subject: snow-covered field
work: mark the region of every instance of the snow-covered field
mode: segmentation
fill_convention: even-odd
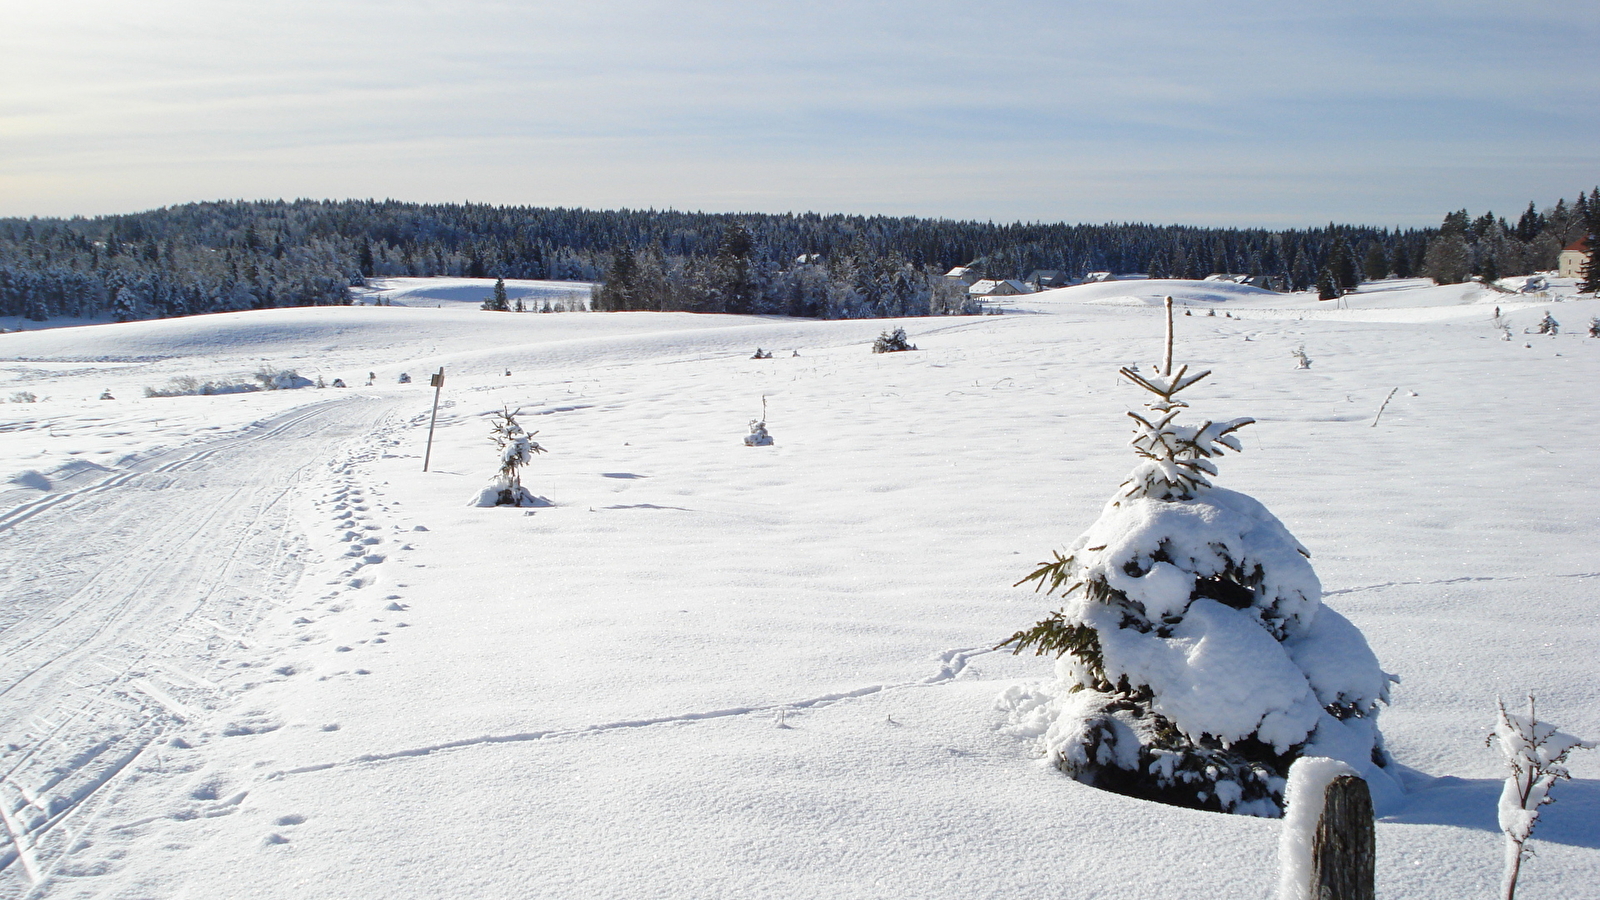
[[[367,285],[352,290],[354,302],[359,305],[384,305],[446,309],[456,308],[481,309],[483,302],[493,296],[493,280],[469,278],[423,277],[387,277],[368,279]],[[588,282],[509,279],[504,281],[508,302],[513,304],[520,299],[529,311],[540,311],[547,304],[553,308],[559,305],[566,310],[587,309],[592,287]]]
[[[0,401],[30,393],[38,402],[0,402],[0,897],[209,898],[575,897],[1266,898],[1274,891],[1279,822],[1169,808],[1091,790],[1050,769],[995,702],[1008,688],[1051,679],[1051,662],[989,649],[1055,605],[1013,583],[1091,523],[1133,463],[1124,410],[1142,401],[1115,369],[1160,353],[1160,295],[1178,296],[1178,359],[1216,372],[1187,395],[1200,418],[1256,417],[1215,481],[1263,501],[1311,551],[1328,603],[1361,627],[1385,668],[1403,677],[1379,722],[1409,790],[1378,822],[1379,897],[1427,900],[1494,896],[1500,871],[1493,701],[1537,694],[1541,714],[1579,737],[1600,738],[1600,499],[1595,463],[1600,342],[1582,334],[1600,306],[1558,281],[1551,295],[1521,298],[1472,285],[1376,284],[1335,304],[1206,282],[1116,282],[1006,299],[1004,316],[841,322],[645,313],[500,314],[476,310],[493,283],[450,281],[435,310],[422,283],[391,306],[266,311],[0,335]],[[1519,897],[1600,898],[1600,753],[1579,751],[1535,834]],[[545,448],[523,480],[551,505],[529,510],[469,506],[497,465],[488,416],[512,408]],[[256,371],[290,369],[351,387],[162,398],[142,395],[177,378],[247,380]],[[871,338],[898,323],[921,350],[873,356]],[[436,370],[447,372],[429,468],[422,470]],[[742,445],[765,396],[773,447]],[[1549,309],[1563,334],[1523,335]],[[1497,305],[1516,333],[1508,342],[1490,324]]]

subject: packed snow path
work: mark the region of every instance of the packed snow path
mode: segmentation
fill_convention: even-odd
[[[95,816],[95,798],[170,729],[216,707],[237,689],[239,657],[250,652],[250,629],[297,579],[304,543],[292,526],[292,499],[338,449],[382,426],[394,401],[355,397],[311,404],[263,420],[230,437],[154,455],[115,474],[65,479],[48,492],[16,491],[0,494],[0,618],[0,804],[6,841],[0,853],[0,893],[41,880],[69,853],[78,830]]]

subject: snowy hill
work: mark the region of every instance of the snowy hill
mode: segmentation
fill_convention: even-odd
[[[1263,501],[1310,551],[1328,603],[1361,628],[1385,669],[1402,676],[1382,728],[1408,791],[1378,822],[1380,898],[1491,897],[1499,878],[1498,761],[1484,746],[1497,698],[1537,694],[1541,713],[1579,737],[1600,738],[1597,527],[1592,389],[1600,372],[1600,341],[1582,335],[1600,303],[1556,293],[1525,299],[1474,286],[1373,285],[1337,304],[1206,282],[1111,282],[1006,299],[1004,316],[836,322],[652,313],[483,313],[481,280],[432,310],[424,284],[389,306],[279,310],[0,335],[0,401],[0,437],[0,811],[0,897],[1069,897],[1272,896],[1278,822],[1159,806],[1090,789],[1054,771],[996,702],[1009,689],[1051,679],[1051,661],[989,649],[1056,604],[1013,583],[1089,525],[1133,463],[1125,410],[1141,401],[1115,370],[1159,354],[1165,292],[1194,313],[1178,318],[1178,359],[1216,372],[1188,395],[1198,417],[1256,417],[1215,481]],[[1579,754],[1535,835],[1522,882],[1525,897],[1590,897],[1600,880],[1600,753]],[[551,505],[529,510],[470,506],[497,466],[488,416],[511,408],[545,448],[522,481]],[[146,398],[175,379],[238,380],[285,369],[350,387]],[[433,394],[424,375],[446,370],[429,472],[421,471]],[[872,338],[899,324],[920,351],[872,355]],[[741,443],[764,398],[773,447]],[[1549,309],[1563,329],[1556,337],[1521,334]],[[1498,304],[1517,333],[1509,342],[1490,323]]]

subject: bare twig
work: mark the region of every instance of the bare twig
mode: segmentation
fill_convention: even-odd
[[[1391,390],[1379,410],[1373,421],[1369,427],[1376,427],[1381,416],[1394,395],[1398,390],[1397,386]]]
[[[1169,295],[1165,299],[1166,326],[1164,364],[1162,372],[1163,376],[1170,376],[1172,372],[1172,363],[1174,339],[1173,298]]]

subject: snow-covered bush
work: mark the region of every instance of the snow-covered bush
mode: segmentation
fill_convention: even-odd
[[[166,386],[159,388],[146,386],[143,390],[146,397],[170,397],[200,395],[212,395],[251,392],[260,390],[259,385],[252,383],[202,381],[191,376],[176,376],[170,380]]]
[[[210,396],[261,391],[298,389],[312,386],[314,382],[300,375],[294,369],[272,370],[264,368],[257,371],[249,381],[231,380],[201,380],[192,376],[177,376],[171,379],[166,386],[158,388],[144,387],[145,397]]]
[[[37,395],[30,391],[19,391],[11,395],[10,402],[15,403],[35,403],[38,399]]]
[[[905,329],[898,327],[891,332],[887,331],[882,332],[872,345],[872,353],[898,352],[918,349],[915,345],[909,344]]]
[[[254,376],[263,390],[284,390],[297,389],[314,386],[315,382],[300,375],[297,371],[292,369],[274,370],[263,368],[257,371]]]
[[[762,397],[762,417],[758,420],[754,419],[749,422],[750,433],[744,437],[744,445],[749,446],[769,446],[773,444],[773,439],[767,428],[766,421],[766,398]]]
[[[1302,346],[1290,352],[1297,361],[1296,369],[1310,369],[1312,361],[1307,355],[1303,346]]]
[[[1254,421],[1247,418],[1182,426],[1175,419],[1186,404],[1176,396],[1210,374],[1171,368],[1170,310],[1166,364],[1148,376],[1124,367],[1122,375],[1153,396],[1144,412],[1129,412],[1136,426],[1132,445],[1140,461],[1097,520],[1074,544],[1022,580],[1064,599],[1063,607],[1000,645],[1058,656],[1056,685],[1036,693],[1013,687],[1002,700],[1019,731],[1038,735],[1054,765],[1082,782],[1120,793],[1188,807],[1267,816],[1280,815],[1287,769],[1303,755],[1341,759],[1364,776],[1376,795],[1393,795],[1399,787],[1389,775],[1375,716],[1393,678],[1382,671],[1358,628],[1321,602],[1321,587],[1306,550],[1263,505],[1246,495],[1212,486],[1213,458],[1241,447],[1234,432]]]
[[[1548,792],[1556,781],[1571,778],[1564,764],[1571,750],[1580,748],[1593,749],[1597,744],[1558,731],[1554,725],[1536,720],[1534,697],[1529,696],[1526,717],[1508,713],[1502,701],[1498,701],[1498,715],[1495,729],[1488,739],[1496,745],[1509,771],[1498,806],[1499,825],[1506,837],[1504,874],[1502,883],[1504,900],[1513,900],[1521,863],[1531,851],[1525,846],[1539,817],[1540,807],[1553,801]]]
[[[516,420],[516,412],[502,410],[492,423],[490,439],[500,449],[500,467],[494,480],[480,495],[477,506],[503,506],[524,507],[544,505],[541,500],[526,490],[520,480],[520,468],[525,465],[538,453],[547,451],[532,439],[532,434],[525,432]]]
[[[1600,338],[1600,317],[1593,317],[1589,323],[1588,332],[1588,336],[1593,337]]]
[[[544,506],[544,501],[528,492],[528,488],[522,487],[522,468],[532,460],[535,453],[545,453],[533,437],[538,431],[528,434],[517,421],[517,412],[502,410],[494,415],[494,421],[490,425],[490,438],[501,453],[501,465],[488,486],[478,496],[477,506]]]
[[[1532,328],[1533,333],[1554,335],[1559,333],[1560,326],[1558,321],[1547,311],[1541,321]]]

